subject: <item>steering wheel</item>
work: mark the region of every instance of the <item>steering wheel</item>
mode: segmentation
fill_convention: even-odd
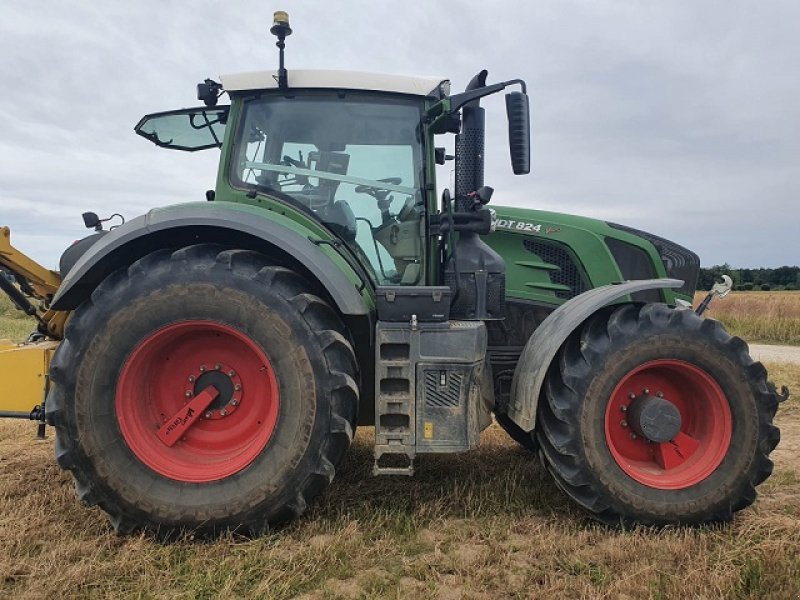
[[[390,191],[375,186],[365,185],[359,185],[355,187],[355,193],[364,193],[369,195],[376,199],[378,207],[382,214],[384,223],[388,222],[390,219],[389,209],[392,199],[389,195]],[[397,176],[378,180],[380,182],[387,183],[391,185],[399,185],[403,180]]]
[[[304,168],[306,165],[300,160],[295,159],[288,155],[284,155],[282,158],[281,163],[288,166],[292,166],[298,168]]]
[[[365,185],[359,185],[355,187],[355,193],[364,193],[377,197],[377,192],[384,192],[384,196],[387,191],[375,186]],[[377,180],[383,183],[387,183],[391,185],[399,185],[402,181],[402,179],[397,177],[388,178]]]

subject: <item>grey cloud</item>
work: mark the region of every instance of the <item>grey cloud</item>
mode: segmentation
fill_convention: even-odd
[[[490,130],[487,142],[487,182],[497,188],[495,202],[579,214],[626,223],[676,240],[699,252],[705,265],[725,261],[745,267],[800,262],[796,200],[800,187],[796,158],[800,153],[800,84],[792,65],[800,50],[796,29],[800,5],[787,1],[717,1],[640,3],[589,0],[484,3],[471,0],[425,3],[389,1],[326,2],[319,0],[268,5],[250,0],[236,3],[213,2],[64,3],[6,3],[0,23],[0,80],[5,84],[0,109],[0,224],[12,225],[15,244],[51,265],[65,246],[84,233],[79,214],[86,210],[135,216],[153,206],[202,198],[203,191],[214,184],[217,154],[187,155],[159,150],[133,134],[132,127],[144,113],[196,104],[193,84],[208,76],[275,66],[274,40],[267,34],[273,9],[288,9],[296,33],[288,40],[287,67],[337,68],[449,76],[459,90],[479,68],[488,68],[492,80],[521,76],[528,81],[532,98],[534,139],[532,176],[514,178],[509,169],[502,100],[486,101]],[[442,170],[440,188],[447,183],[447,170]]]

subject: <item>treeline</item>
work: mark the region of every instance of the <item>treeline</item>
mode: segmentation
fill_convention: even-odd
[[[716,281],[721,281],[723,273],[732,277],[734,284],[734,289],[747,291],[752,290],[774,291],[787,290],[800,290],[800,266],[784,266],[776,268],[737,269],[726,263],[722,265],[715,265],[709,268],[700,268],[697,290],[709,290]]]

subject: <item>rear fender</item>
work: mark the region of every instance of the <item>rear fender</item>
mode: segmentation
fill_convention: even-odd
[[[255,250],[279,257],[290,264],[298,265],[320,283],[342,315],[367,315],[370,311],[356,284],[361,282],[356,276],[348,277],[342,267],[309,238],[317,237],[310,232],[303,232],[297,223],[275,213],[235,206],[227,207],[220,203],[199,203],[175,206],[154,210],[115,229],[96,241],[77,261],[66,276],[54,297],[51,306],[57,310],[73,310],[86,300],[103,279],[116,270],[127,266],[156,249],[203,243],[217,243]]]
[[[595,288],[577,296],[560,306],[547,317],[528,340],[519,360],[513,379],[507,414],[517,425],[527,432],[534,430],[539,395],[549,367],[567,338],[588,318],[598,310],[612,302],[630,294],[644,290],[681,287],[684,281],[672,279],[650,279],[633,281]]]

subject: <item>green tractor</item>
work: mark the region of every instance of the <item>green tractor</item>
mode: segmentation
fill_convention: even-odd
[[[49,369],[49,392],[39,417],[56,428],[57,463],[73,474],[81,501],[104,509],[117,530],[218,532],[229,528],[254,534],[298,516],[331,483],[358,426],[375,426],[375,475],[412,475],[417,455],[468,451],[493,418],[520,444],[539,454],[561,490],[595,517],[609,524],[691,524],[726,520],[756,499],[755,487],[769,476],[780,431],[771,424],[780,398],[744,342],[690,309],[699,270],[699,257],[674,242],[613,223],[528,209],[488,207],[493,190],[484,184],[484,113],[480,100],[505,89],[513,173],[529,173],[528,95],[521,79],[487,84],[484,70],[460,93],[450,93],[448,80],[339,71],[288,70],[283,66],[284,38],[292,32],[285,13],[276,13],[280,69],[232,75],[198,85],[201,107],[146,115],[135,131],[158,146],[181,151],[221,150],[216,188],[202,201],[159,208],[106,232],[93,212],[83,216],[97,231],[65,252],[57,292],[43,298],[50,315],[70,316]],[[437,194],[436,166],[455,158],[455,190]],[[437,139],[455,133],[455,157],[447,156]],[[62,335],[43,320],[40,329],[56,340]]]

